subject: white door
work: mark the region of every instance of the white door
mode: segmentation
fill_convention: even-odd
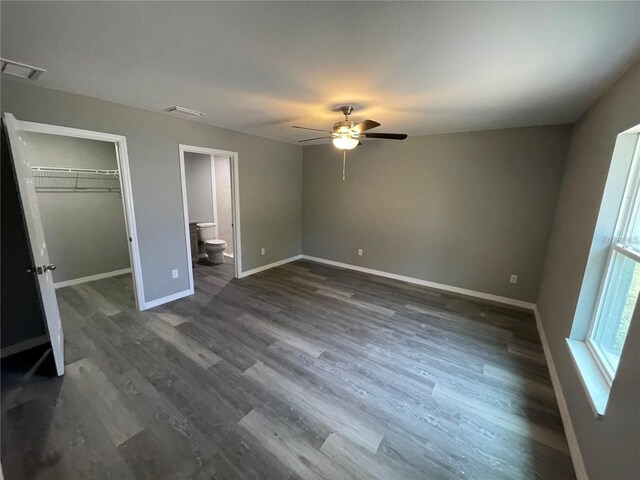
[[[21,122],[9,113],[5,113],[3,117],[17,182],[24,217],[31,249],[33,262],[31,266],[25,265],[26,274],[34,274],[37,278],[40,295],[58,375],[62,375],[64,371],[64,341],[60,317],[51,270],[56,268],[50,262],[44,236],[30,164],[25,151],[24,131],[21,126]]]

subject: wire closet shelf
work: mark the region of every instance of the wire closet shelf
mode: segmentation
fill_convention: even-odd
[[[101,169],[70,168],[64,167],[52,167],[32,166],[31,169],[34,180],[35,189],[39,192],[63,193],[86,192],[92,192],[96,193],[103,192],[120,194],[121,190],[119,170]]]

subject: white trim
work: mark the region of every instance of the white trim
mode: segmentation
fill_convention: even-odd
[[[618,243],[617,244],[613,244],[612,248],[617,252],[629,258],[637,263],[640,263],[640,253],[634,249]]]
[[[571,358],[587,397],[589,403],[596,419],[600,420],[604,417],[610,394],[610,385],[606,376],[597,360],[597,357],[587,342],[583,342],[578,340],[567,338],[566,343],[570,353]]]
[[[240,274],[243,270],[241,254],[242,252],[240,213],[240,195],[239,191],[240,187],[239,180],[239,161],[238,154],[234,152],[230,155],[231,177],[232,213],[232,223],[233,243],[235,276],[240,279]]]
[[[629,129],[622,132],[618,135],[629,134],[640,134],[640,124],[630,128]]]
[[[594,331],[597,327],[598,320],[603,306],[603,301],[611,279],[612,264],[614,260],[615,245],[613,243],[609,248],[608,254],[603,276],[601,280],[596,300],[596,304],[591,317],[586,337],[584,342],[591,341]],[[615,372],[609,372],[604,360],[596,350],[589,350],[589,354],[593,355],[593,360],[602,372],[609,386],[611,385]],[[580,369],[577,364],[576,366],[580,374]]]
[[[99,274],[83,277],[73,279],[54,283],[54,287],[57,289],[75,285],[88,282],[99,280],[132,272],[132,268],[128,268]]]
[[[615,371],[611,370],[609,365],[607,364],[608,360],[605,353],[602,350],[599,345],[594,342],[592,338],[589,337],[584,341],[567,338],[567,342],[577,342],[583,344],[598,370],[599,373],[604,380],[607,387],[607,391],[609,391],[613,383],[615,376]]]
[[[300,255],[295,256],[291,257],[265,265],[253,269],[245,272],[241,272],[238,278],[244,278],[257,273],[279,266],[288,263],[304,258],[304,256]]]
[[[215,234],[215,238],[218,239],[219,237],[219,224],[217,204],[217,190],[215,168],[215,160],[214,155],[209,155],[210,162],[211,178],[212,205],[213,209],[214,222]]]
[[[179,155],[183,209],[183,213],[185,221],[185,234],[187,246],[188,259],[188,265],[191,265],[191,250],[190,246],[188,212],[186,193],[186,182],[184,168],[184,152],[205,154],[211,156],[212,164],[212,169],[214,162],[214,156],[224,156],[230,158],[231,178],[232,212],[234,263],[234,274],[236,278],[242,278],[241,237],[240,209],[239,190],[239,161],[237,152],[195,146],[183,144],[179,144]],[[189,268],[190,291],[193,293],[193,271]],[[212,178],[215,179],[214,174],[212,171]],[[218,224],[217,217],[214,222]]]
[[[134,210],[134,205],[126,139],[123,135],[116,143],[116,149],[117,159],[120,169],[120,176],[123,206],[125,211],[125,215],[127,231],[130,241],[130,255],[132,268],[134,288],[134,296],[136,300],[137,309],[142,310],[141,305],[146,304],[143,285],[143,279],[135,215]]]
[[[577,480],[589,480],[577,439],[572,423],[568,407],[549,347],[538,308],[534,305],[533,311],[550,375],[552,383],[559,409],[565,433]]]
[[[191,242],[189,224],[187,193],[186,181],[185,164],[184,154],[185,150],[184,146],[180,144],[179,147],[179,163],[181,187],[181,193],[183,210],[184,228],[187,258],[187,264],[189,288],[190,295],[194,293],[193,267],[192,269],[193,258],[191,250]]]
[[[129,246],[130,261],[133,274],[134,292],[137,309],[142,310],[145,303],[142,272],[135,216],[126,137],[118,135],[60,126],[44,124],[26,121],[20,121],[21,129],[31,132],[110,142],[115,144],[116,157],[120,173],[120,179],[123,205],[127,234],[130,239]]]
[[[223,253],[223,255],[229,258],[234,258],[234,255],[231,253]]]
[[[170,302],[192,295],[194,291],[188,290],[183,290],[185,291],[178,292],[165,297],[160,298],[146,303],[141,310],[147,310],[169,302]]]
[[[39,123],[27,121],[19,121],[23,129],[31,132],[66,136],[78,138],[90,139],[111,142],[116,142],[125,138],[124,136],[106,133],[53,125]]]
[[[604,414],[611,386],[615,377],[617,367],[594,340],[600,330],[606,326],[607,319],[603,318],[603,312],[610,290],[615,264],[619,259],[613,254],[620,254],[640,264],[640,253],[633,248],[633,240],[630,236],[634,229],[634,222],[640,207],[640,172],[638,167],[640,162],[640,136],[634,134],[636,138],[620,206],[618,210],[615,226],[612,237],[614,242],[609,245],[605,267],[599,283],[599,287],[595,305],[590,319],[586,337],[578,339],[567,338],[567,344],[592,407],[597,416]],[[631,130],[618,134],[614,148],[613,159],[621,156],[619,153],[621,137]],[[602,375],[596,375],[593,371],[594,364]],[[601,385],[602,378],[608,388],[604,389]],[[640,128],[638,124],[635,128]]]
[[[621,240],[625,243],[629,240],[628,235],[635,213],[638,207],[638,203],[637,199],[638,195],[640,176],[638,165],[640,161],[640,135],[638,135],[627,175],[627,178],[620,207],[617,214],[618,215],[613,234],[613,238]],[[623,155],[617,155],[614,147],[613,157],[621,156]],[[622,139],[617,137],[616,144]]]
[[[491,301],[531,310],[536,306],[533,303],[501,296],[486,293],[438,283],[401,275],[363,267],[306,255],[301,255],[301,258],[308,260],[365,273],[384,277],[441,290]]]

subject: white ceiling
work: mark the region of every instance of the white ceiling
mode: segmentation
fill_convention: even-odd
[[[381,2],[211,2],[43,3],[2,1],[1,56],[48,69],[37,84],[157,111],[177,104],[207,113],[202,122],[292,142],[315,135],[291,128],[292,123],[326,129],[341,118],[331,108],[344,103],[359,105],[353,120],[371,118],[384,124],[378,131],[424,134],[574,122],[606,88],[640,57],[640,2],[441,2],[419,3]]]

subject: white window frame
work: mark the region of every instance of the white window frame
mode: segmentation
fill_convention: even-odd
[[[640,139],[636,146],[625,189],[623,199],[616,223],[615,234],[610,244],[608,256],[593,315],[591,319],[585,343],[588,350],[602,374],[608,386],[611,387],[616,373],[611,367],[600,347],[592,339],[601,317],[605,294],[611,279],[611,274],[615,253],[621,254],[640,264],[640,252],[629,243],[629,235],[634,229],[634,220],[638,218],[638,212],[640,208]]]
[[[609,362],[605,359],[605,355],[597,344],[593,340],[593,335],[598,323],[598,320],[602,312],[602,308],[604,301],[604,296],[611,278],[612,265],[615,253],[623,255],[640,264],[640,253],[620,243],[611,245],[605,273],[604,280],[601,284],[597,302],[597,307],[591,321],[586,340],[586,344],[596,363],[609,387],[611,386],[615,377],[616,371],[612,369]]]

